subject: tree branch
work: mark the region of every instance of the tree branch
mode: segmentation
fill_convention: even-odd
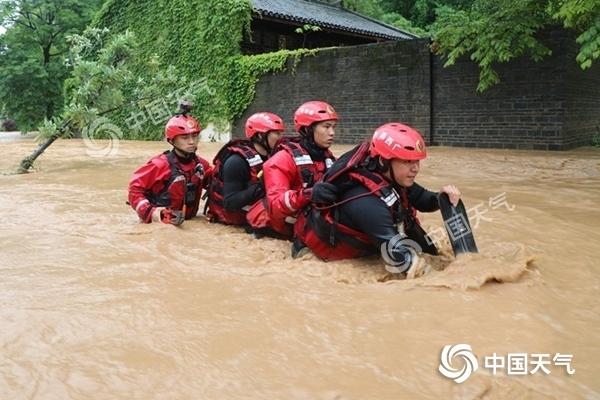
[[[17,19],[18,20],[14,20],[14,23],[20,25],[24,26],[25,27],[34,31],[35,31],[38,29],[33,26],[22,21]]]
[[[63,50],[65,51],[62,51],[54,53],[53,53],[48,54],[52,57],[60,55],[67,53],[68,53],[68,50]]]
[[[20,18],[15,18],[15,23],[18,23],[33,30],[37,30],[37,26],[33,24],[28,12],[22,13],[24,12],[19,10],[18,15],[27,20],[27,24],[23,23]]]
[[[36,149],[31,155],[22,160],[17,171],[18,174],[28,173],[36,159],[55,141],[64,135],[72,122],[70,119],[63,122],[57,131],[53,135],[40,145]],[[118,110],[124,106],[128,105],[132,105],[138,102],[152,98],[152,95],[127,102],[101,112],[97,113],[97,116],[100,117]]]

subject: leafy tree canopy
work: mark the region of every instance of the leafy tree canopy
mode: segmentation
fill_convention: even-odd
[[[499,82],[499,78],[494,69],[494,65],[510,61],[515,58],[528,55],[534,60],[539,60],[552,53],[539,39],[539,32],[546,29],[561,26],[576,33],[576,39],[579,49],[576,59],[582,69],[590,68],[592,64],[600,55],[600,3],[596,0],[344,0],[343,5],[349,8],[389,23],[397,27],[422,36],[429,35],[433,40],[433,50],[438,54],[446,57],[446,66],[450,66],[463,56],[468,57],[480,66],[480,82],[477,91],[482,91]]]
[[[0,106],[8,117],[14,118],[23,131],[33,128],[45,118],[50,118],[61,111],[63,103],[62,84],[70,72],[64,61],[68,52],[67,35],[81,32],[90,21],[95,11],[99,8],[100,0],[1,0],[0,5],[0,24],[6,32],[0,36]]]

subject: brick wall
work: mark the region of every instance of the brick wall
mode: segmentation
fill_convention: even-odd
[[[332,104],[341,116],[337,131],[337,143],[355,143],[371,135],[374,128],[388,121],[401,121],[418,128],[429,143],[451,146],[553,150],[561,150],[591,143],[591,136],[600,128],[600,65],[597,61],[591,70],[581,71],[575,61],[577,47],[573,37],[561,32],[543,34],[542,41],[553,50],[553,55],[537,63],[528,58],[522,58],[496,67],[502,82],[481,94],[476,92],[479,75],[478,66],[467,60],[461,60],[451,67],[443,68],[443,61],[429,53],[427,41],[420,40],[392,42],[324,50],[315,56],[303,58],[293,74],[290,68],[285,72],[262,77],[257,86],[255,101],[234,124],[234,136],[243,136],[243,122],[253,113],[259,111],[272,111],[282,116],[288,126],[288,134],[293,132],[292,113],[303,101],[322,99]]]
[[[583,71],[574,60],[578,51],[578,46],[575,42],[574,34],[565,45],[565,53],[568,54],[566,62],[565,96],[566,94],[563,139],[565,149],[590,144],[590,138],[595,134],[600,134],[600,60],[596,60],[590,69]]]
[[[443,68],[443,61],[435,56],[433,63],[433,104],[434,144],[454,146],[532,149],[561,149],[563,140],[561,135],[565,111],[564,106],[564,84],[566,69],[560,61],[560,51],[554,51],[553,55],[538,63],[534,62],[527,58],[521,58],[506,64],[498,65],[496,69],[502,82],[482,93],[476,92],[479,76],[478,66],[467,60],[462,60],[448,68]]]
[[[341,117],[336,131],[338,143],[355,143],[371,135],[375,127],[390,121],[401,120],[418,128],[425,135],[429,135],[430,117],[430,84],[429,55],[426,41],[401,41],[339,48],[321,51],[318,55],[303,58],[296,68],[295,73],[291,73],[291,64],[286,72],[263,76],[257,85],[255,100],[239,119],[234,122],[234,136],[243,136],[243,124],[248,117],[257,111],[269,111],[280,115],[286,124],[288,133],[293,133],[293,113],[303,102],[311,100],[323,100],[331,104]]]

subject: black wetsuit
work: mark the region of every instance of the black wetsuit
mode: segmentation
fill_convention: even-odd
[[[367,195],[347,202],[339,206],[339,222],[348,227],[367,234],[373,244],[373,252],[375,253],[379,251],[381,244],[389,241],[398,234],[398,229],[394,222],[389,209],[383,201],[374,195]],[[439,209],[437,197],[437,193],[430,191],[415,183],[408,190],[408,199],[410,204],[419,211],[426,212],[432,212]],[[357,185],[352,188],[341,195],[341,202],[352,197],[369,192],[365,186]],[[401,256],[393,253],[389,256],[396,261],[401,261]]]
[[[262,183],[250,184],[250,168],[247,162],[239,154],[233,154],[227,158],[223,165],[222,174],[224,184],[223,191],[223,201],[225,210],[232,211],[241,209],[245,206],[252,204],[265,195]],[[267,158],[263,157],[263,161]]]

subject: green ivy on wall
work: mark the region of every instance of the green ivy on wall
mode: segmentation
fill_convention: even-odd
[[[134,32],[146,60],[155,59],[158,70],[179,74],[184,82],[201,82],[193,87],[194,113],[205,127],[210,121],[221,128],[243,112],[253,100],[256,84],[261,75],[285,70],[288,59],[293,58],[292,69],[303,55],[315,54],[314,50],[282,50],[277,52],[248,56],[241,55],[240,46],[244,32],[250,29],[252,8],[249,0],[107,0],[93,22],[93,27],[108,27],[113,34],[128,30]],[[123,109],[113,118],[118,125],[125,127],[124,133],[127,138],[146,139],[161,139],[163,122],[154,118],[147,118],[138,131],[130,130],[131,116],[137,110]],[[182,88],[173,86],[171,78],[162,90],[163,98],[169,100],[167,104],[172,112],[176,109],[175,99],[168,96]],[[140,78],[138,84],[143,84],[144,77],[158,72],[148,70],[146,62],[133,69]],[[135,84],[124,90],[125,94],[134,94]],[[148,101],[145,106],[157,107]]]

